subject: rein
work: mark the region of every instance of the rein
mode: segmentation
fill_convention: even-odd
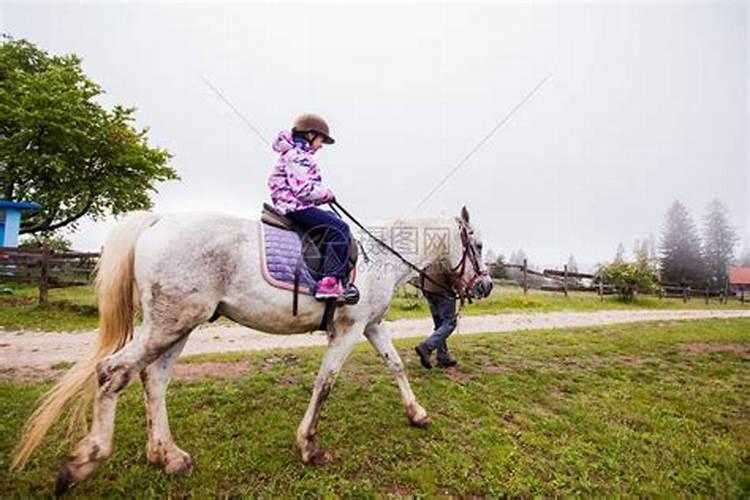
[[[486,273],[481,273],[475,253],[470,249],[471,245],[468,239],[468,231],[465,225],[461,224],[461,236],[462,244],[464,248],[461,260],[451,271],[454,272],[460,268],[457,283],[463,285],[463,289],[459,286],[457,295],[455,289],[449,288],[430,277],[424,269],[420,268],[407,259],[400,253],[389,245],[373,234],[350,213],[334,199],[330,204],[333,209],[337,208],[353,222],[358,227],[371,238],[394,255],[411,269],[419,274],[420,279],[422,283],[426,280],[443,290],[452,298],[460,298],[463,304],[464,298],[468,296],[467,292],[471,287],[479,276]],[[467,256],[475,269],[475,276],[465,284],[462,277],[466,266]]]

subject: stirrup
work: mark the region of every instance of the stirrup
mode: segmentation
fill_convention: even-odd
[[[343,292],[336,300],[336,305],[354,305],[358,303],[360,299],[360,292],[354,284],[350,284],[345,287]]]

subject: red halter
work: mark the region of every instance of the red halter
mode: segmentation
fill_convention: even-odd
[[[478,278],[488,275],[487,270],[482,270],[475,250],[471,242],[468,227],[464,221],[457,219],[460,227],[460,235],[463,248],[462,260],[452,269],[452,273],[458,271],[456,282],[453,286],[462,303],[467,298],[471,299],[470,292]],[[468,281],[464,279],[464,274],[466,270],[467,260],[472,264],[474,274]]]

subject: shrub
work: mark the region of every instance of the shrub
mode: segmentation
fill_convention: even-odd
[[[599,272],[604,282],[609,284],[616,288],[619,298],[626,301],[632,300],[636,292],[641,293],[653,293],[658,290],[658,279],[655,271],[646,258],[640,258],[634,262],[622,262],[618,261],[600,266]]]

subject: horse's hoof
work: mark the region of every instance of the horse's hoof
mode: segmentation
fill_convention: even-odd
[[[56,483],[55,492],[55,496],[59,497],[66,493],[74,484],[74,479],[72,474],[67,464],[67,463],[62,465],[59,471]]]
[[[410,423],[413,427],[422,428],[426,428],[430,426],[432,422],[430,417],[426,415],[424,417],[417,419],[410,419]]]
[[[431,423],[431,419],[425,410],[420,405],[416,404],[411,404],[407,409],[407,414],[410,424],[415,427],[420,428],[424,428],[428,427]]]
[[[331,456],[323,450],[319,449],[312,453],[309,459],[308,464],[316,466],[324,466],[331,462]]]
[[[188,475],[192,472],[194,464],[192,457],[189,454],[185,453],[169,461],[164,467],[167,474],[180,475]]]

